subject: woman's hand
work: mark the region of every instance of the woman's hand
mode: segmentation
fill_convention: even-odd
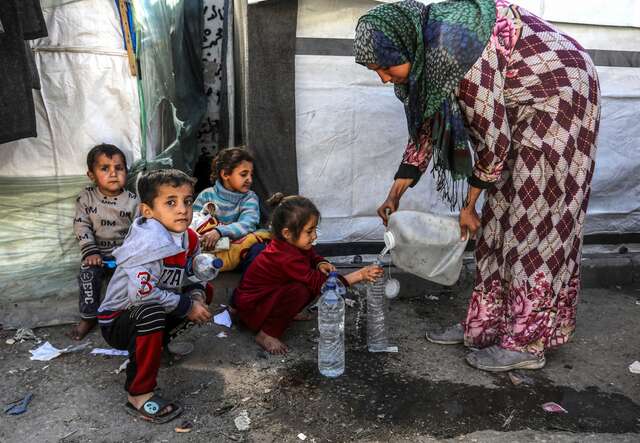
[[[221,238],[221,234],[215,228],[211,231],[206,233],[200,238],[200,242],[204,250],[213,250],[217,242]]]
[[[461,240],[465,240],[471,238],[475,238],[477,232],[481,225],[479,217],[474,207],[469,206],[461,209],[460,214],[459,222],[461,231]]]
[[[480,219],[475,209],[476,203],[482,191],[483,190],[470,185],[464,207],[460,211],[459,221],[461,232],[461,240],[463,241],[471,238],[475,238],[477,232],[481,225]]]
[[[332,272],[336,271],[336,267],[332,264],[328,262],[322,262],[318,264],[317,269],[324,274],[327,275],[331,272]]]
[[[391,213],[396,212],[399,206],[400,200],[403,194],[409,186],[413,183],[413,179],[409,178],[401,178],[395,180],[389,191],[387,198],[377,210],[377,214],[382,220],[384,225],[386,226],[388,221],[388,217]]]
[[[382,220],[384,225],[386,226],[388,222],[388,216],[393,213],[396,212],[400,201],[400,197],[396,197],[388,196],[381,206],[377,210],[377,214]]]

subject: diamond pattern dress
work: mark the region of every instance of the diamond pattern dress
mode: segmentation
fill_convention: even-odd
[[[477,265],[476,278],[464,326],[467,346],[483,347],[497,344],[506,349],[543,355],[545,350],[566,343],[574,333],[580,280],[580,264],[583,229],[595,163],[596,141],[600,116],[600,93],[596,70],[586,51],[573,39],[524,9],[499,0],[498,17],[494,33],[482,55],[459,84],[456,95],[467,122],[476,156],[473,175],[487,186],[481,217],[482,230],[478,239],[475,253]],[[431,156],[428,131],[422,131],[418,145],[409,142],[402,162],[418,167],[424,173]]]

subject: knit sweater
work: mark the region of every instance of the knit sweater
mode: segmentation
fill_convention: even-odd
[[[239,285],[235,291],[234,302],[239,309],[251,309],[260,304],[262,300],[272,295],[276,290],[289,283],[298,282],[306,286],[314,297],[318,296],[322,286],[328,278],[325,274],[318,270],[318,265],[323,262],[328,262],[325,258],[317,254],[314,249],[303,250],[275,237],[256,258],[245,272]],[[349,286],[348,282],[340,275],[340,279],[345,286]]]
[[[76,202],[76,211],[73,225],[75,234],[80,246],[82,259],[94,254],[110,255],[116,247],[122,245],[123,241],[136,214],[139,200],[135,194],[125,190],[117,196],[111,197],[103,195],[96,186],[88,186],[78,196]]]
[[[215,185],[202,191],[198,196],[193,205],[193,211],[201,211],[205,204],[209,202],[215,203],[216,207],[215,216],[219,224],[216,228],[223,237],[229,237],[232,239],[239,239],[256,230],[260,219],[259,202],[257,195],[252,191],[245,193],[234,192],[227,189],[217,180]]]

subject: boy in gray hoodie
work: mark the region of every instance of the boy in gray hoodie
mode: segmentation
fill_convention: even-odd
[[[189,228],[192,217],[194,180],[179,170],[163,170],[150,172],[139,179],[138,186],[141,217],[135,219],[122,245],[113,252],[118,266],[109,284],[104,300],[98,310],[98,319],[104,338],[112,347],[129,351],[130,362],[127,368],[125,388],[128,393],[127,412],[154,423],[164,423],[180,415],[182,407],[178,402],[165,400],[154,392],[163,347],[168,344],[170,332],[187,322],[203,323],[211,320],[211,313],[205,303],[206,294],[203,284],[197,280],[191,269],[193,258],[200,252],[197,234]]]

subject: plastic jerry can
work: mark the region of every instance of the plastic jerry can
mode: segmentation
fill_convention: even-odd
[[[460,228],[458,219],[454,217],[414,211],[398,211],[391,214],[388,220],[387,230],[384,235],[386,249],[390,250],[393,263],[401,269],[425,279],[440,284],[449,286],[454,284],[458,279],[461,271],[463,255],[468,239],[460,240]]]

